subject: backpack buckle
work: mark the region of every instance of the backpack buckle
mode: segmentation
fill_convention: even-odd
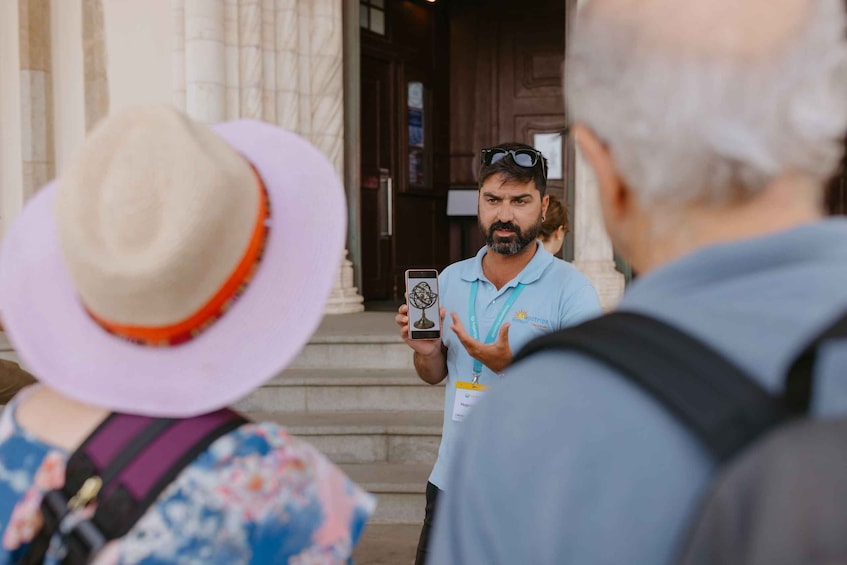
[[[97,475],[87,478],[78,491],[67,503],[67,508],[72,511],[80,510],[84,508],[97,498],[102,487],[104,481]]]

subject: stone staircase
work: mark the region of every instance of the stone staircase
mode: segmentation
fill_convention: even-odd
[[[291,433],[308,441],[341,466],[349,476],[364,488],[378,497],[378,506],[370,524],[421,524],[423,517],[425,485],[438,449],[442,425],[443,386],[431,386],[420,381],[413,368],[411,351],[399,337],[393,313],[365,312],[358,314],[325,317],[314,337],[287,370],[237,404],[236,408],[256,419],[272,420],[284,425]]]

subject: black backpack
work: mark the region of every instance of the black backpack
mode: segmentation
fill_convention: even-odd
[[[618,311],[574,327],[537,338],[516,354],[514,363],[543,350],[573,350],[607,364],[654,397],[702,442],[719,466],[678,562],[684,565],[782,565],[847,563],[847,418],[828,420],[807,418],[814,382],[814,369],[819,347],[826,341],[847,338],[847,316],[842,317],[810,343],[792,365],[786,378],[784,395],[773,396],[731,362],[709,346],[666,323],[644,315]]]

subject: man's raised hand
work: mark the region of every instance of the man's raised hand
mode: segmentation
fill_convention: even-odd
[[[512,352],[508,341],[509,323],[504,323],[500,328],[496,342],[486,344],[470,336],[463,326],[459,317],[455,312],[451,312],[453,323],[451,328],[470,356],[478,360],[491,370],[497,373],[502,372],[510,363],[512,359]]]

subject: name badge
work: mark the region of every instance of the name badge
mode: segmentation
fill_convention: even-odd
[[[456,390],[452,418],[453,421],[462,422],[470,412],[471,408],[475,405],[488,388],[484,385],[476,383],[460,381],[456,383]]]

